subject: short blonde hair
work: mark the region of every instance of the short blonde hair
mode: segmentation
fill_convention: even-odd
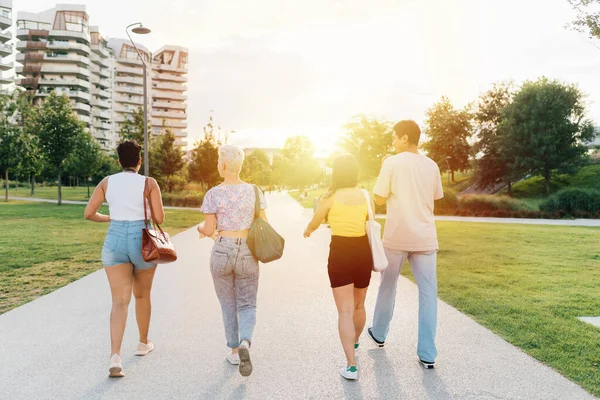
[[[220,163],[224,163],[226,165],[227,171],[234,173],[240,173],[245,156],[244,151],[240,147],[233,145],[224,145],[219,147],[218,154]]]

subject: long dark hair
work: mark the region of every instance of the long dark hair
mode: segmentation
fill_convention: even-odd
[[[336,158],[333,163],[331,186],[325,194],[325,198],[329,198],[334,195],[337,190],[339,189],[356,187],[358,183],[359,165],[355,157],[351,154],[346,154]]]

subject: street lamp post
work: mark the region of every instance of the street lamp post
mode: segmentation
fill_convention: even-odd
[[[148,34],[152,31],[144,26],[139,22],[130,25],[126,27],[126,32],[143,65],[143,74],[144,78],[143,83],[143,110],[144,144],[144,175],[149,177],[149,139],[147,122],[148,118],[147,101],[148,103],[147,84],[147,67],[146,62],[129,34],[129,28],[136,26],[132,31],[137,34]]]

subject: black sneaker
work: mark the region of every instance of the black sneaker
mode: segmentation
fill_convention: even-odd
[[[385,342],[384,341],[380,341],[374,337],[373,332],[372,334],[372,329],[370,326],[367,331],[368,333],[369,338],[379,347],[381,348],[384,347]]]
[[[419,358],[419,361],[422,366],[426,369],[434,369],[435,365],[435,364],[434,360],[433,362],[425,361]]]

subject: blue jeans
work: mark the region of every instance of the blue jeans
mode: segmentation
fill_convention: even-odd
[[[256,305],[259,275],[259,267],[258,262],[252,255],[244,239],[217,237],[210,259],[210,266],[216,293],[221,305],[227,343],[227,347],[234,348],[238,347],[242,340],[246,340],[251,343],[256,320]]]
[[[101,255],[101,259],[104,267],[108,267],[120,264],[129,263],[133,264],[135,269],[148,269],[156,266],[157,264],[153,262],[145,262],[142,256],[142,231],[145,227],[145,220],[133,221],[111,220],[107,232]]]
[[[397,282],[403,264],[408,259],[419,290],[418,339],[417,355],[424,361],[435,361],[437,354],[435,343],[437,320],[437,279],[436,270],[437,250],[418,252],[399,251],[385,248],[385,252],[389,263],[387,267],[382,273],[374,314],[372,330],[373,336],[380,341],[385,341],[387,336],[395,305]]]

